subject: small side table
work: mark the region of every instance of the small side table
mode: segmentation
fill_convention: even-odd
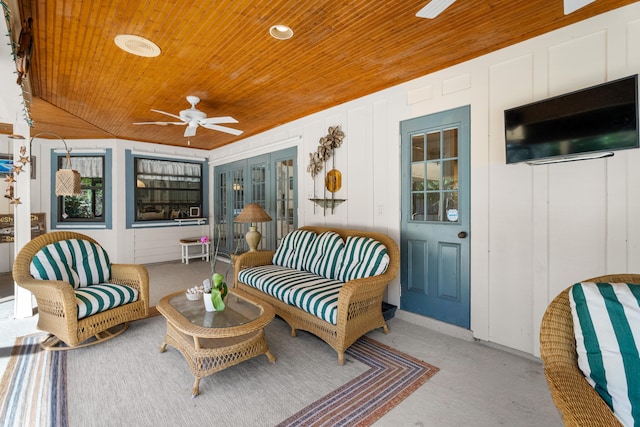
[[[181,251],[181,262],[188,264],[190,259],[199,258],[208,262],[210,259],[210,242],[203,243],[198,239],[180,239]],[[190,253],[189,248],[193,246],[200,246],[200,252]]]

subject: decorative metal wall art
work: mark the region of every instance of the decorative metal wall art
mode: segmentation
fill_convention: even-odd
[[[345,201],[345,199],[335,199],[335,193],[339,191],[342,185],[342,175],[340,171],[335,168],[335,161],[334,150],[342,145],[345,135],[338,124],[338,126],[328,128],[328,134],[320,139],[317,151],[309,154],[310,161],[307,170],[311,175],[314,180],[314,198],[310,199],[317,205],[323,208],[326,216],[326,209],[330,208],[333,215],[335,206]],[[315,177],[324,169],[325,171],[324,184],[323,188],[324,198],[318,198],[315,195]],[[332,169],[326,172],[326,163],[332,159]],[[327,191],[331,192],[331,198],[327,198]]]

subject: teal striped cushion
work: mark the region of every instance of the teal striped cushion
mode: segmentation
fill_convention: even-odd
[[[71,248],[74,255],[74,267],[79,277],[80,283],[80,287],[108,282],[110,278],[110,262],[106,251],[99,245],[85,240],[71,239],[66,241]]]
[[[104,284],[91,285],[83,287],[75,291],[76,302],[78,310],[78,319],[79,319],[129,303],[137,301],[138,297],[138,291],[128,286],[122,285],[102,283]]]
[[[110,278],[110,262],[107,254],[101,246],[88,241],[76,239],[70,239],[52,243],[41,249],[34,257],[30,265],[30,272],[34,278],[44,280],[63,280],[69,282],[75,289],[90,285],[108,282]]]
[[[273,264],[300,270],[302,269],[306,253],[310,245],[316,237],[316,232],[305,230],[295,230],[285,236],[282,240],[280,245],[274,254],[272,261]]]
[[[339,292],[344,283],[334,280],[322,278],[315,275],[315,279],[302,283],[289,289],[289,297],[293,304],[299,308],[334,325],[337,324],[338,300]]]
[[[369,277],[381,274],[385,272],[389,263],[389,258],[386,247],[378,241],[368,237],[349,236],[345,244],[343,266],[337,278],[344,282],[356,279]]]
[[[624,426],[640,425],[640,284],[578,283],[571,288],[569,295],[574,324],[574,329],[579,366],[588,381],[600,395]]]
[[[68,282],[75,288],[80,287],[80,280],[77,272],[73,269],[74,259],[72,249],[66,241],[60,241],[48,245],[44,247],[35,255],[30,264],[30,273],[34,278],[42,280],[60,280]]]
[[[296,306],[332,324],[337,324],[337,303],[338,293],[343,283],[335,280],[325,278],[309,272],[291,269],[285,267],[272,265],[253,267],[241,270],[238,275],[238,280],[243,283],[256,288],[290,305]]]
[[[326,231],[317,236],[311,244],[308,251],[305,256],[304,270],[308,271],[330,279],[337,279],[342,262],[345,244],[341,236],[333,231]]]

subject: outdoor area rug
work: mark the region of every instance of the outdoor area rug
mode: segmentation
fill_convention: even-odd
[[[47,334],[41,333],[17,338],[8,364],[0,385],[1,406],[0,421],[0,426],[67,426],[66,391],[66,352],[50,352],[42,350],[39,344]]]
[[[371,367],[370,370],[305,408],[277,426],[368,426],[389,411],[437,372],[437,368],[365,336],[354,343],[345,353]]]
[[[336,353],[323,342],[310,334],[302,333],[296,338],[291,338],[287,325],[277,318],[265,330],[270,348],[278,359],[273,365],[262,355],[203,379],[200,384],[201,394],[193,400],[190,395],[193,378],[181,354],[170,346],[164,354],[158,351],[165,332],[164,318],[158,317],[133,323],[125,334],[98,345],[68,352],[48,352],[40,350],[38,343],[44,338],[41,334],[18,338],[1,384],[0,393],[1,402],[0,425],[4,426],[149,425],[193,425],[204,422],[249,426],[368,426],[388,412],[438,371],[435,367],[367,337],[361,338],[346,351],[344,366],[338,366]],[[89,374],[95,378],[92,382],[83,381]]]

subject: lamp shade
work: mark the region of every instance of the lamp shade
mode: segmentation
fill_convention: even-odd
[[[260,205],[256,204],[247,204],[234,220],[235,222],[248,223],[267,222],[273,220],[264,210]]]

